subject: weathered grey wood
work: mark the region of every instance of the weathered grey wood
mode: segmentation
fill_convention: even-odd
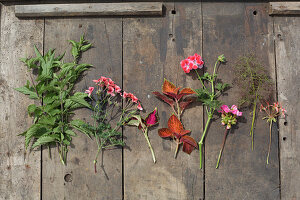
[[[276,49],[276,58],[278,89],[278,100],[287,111],[287,115],[286,119],[279,119],[280,136],[279,139],[280,143],[281,189],[281,194],[282,200],[295,200],[300,198],[300,190],[299,192],[300,184],[300,128],[299,124],[300,110],[299,100],[300,88],[299,75],[300,71],[299,64],[300,60],[298,56],[300,52],[299,48],[300,42],[299,32],[300,32],[300,17],[274,17],[274,25],[276,40],[275,39]]]
[[[78,132],[79,136],[74,138],[73,143],[68,153],[67,166],[65,167],[60,163],[56,148],[52,149],[52,161],[48,156],[48,149],[43,150],[43,192],[42,196],[43,200],[80,199],[114,199],[118,200],[122,199],[122,150],[118,149],[105,151],[103,155],[103,161],[101,154],[98,159],[98,174],[94,173],[93,161],[96,154],[97,148],[95,141]],[[52,48],[56,48],[59,53],[67,51],[66,60],[71,58],[69,51],[71,49],[67,47],[69,39],[78,40],[82,34],[85,34],[86,39],[93,43],[93,48],[84,53],[80,62],[93,64],[95,66],[87,71],[80,82],[76,86],[74,91],[80,91],[84,92],[88,87],[94,85],[92,80],[97,79],[102,75],[111,77],[116,83],[121,84],[122,80],[122,24],[121,19],[114,19],[87,18],[83,19],[46,19],[45,24],[45,50]],[[92,123],[91,112],[82,108],[76,112],[75,118],[86,120]],[[72,176],[65,177],[68,173]],[[64,181],[64,177],[69,178]],[[100,168],[103,163],[104,167]],[[70,178],[72,179],[69,183]]]
[[[151,91],[160,91],[165,77],[178,86],[194,87],[197,83],[195,76],[186,76],[180,66],[180,60],[196,52],[201,54],[201,40],[202,36],[201,21],[201,3],[166,3],[166,16],[163,18],[150,18],[124,19],[124,34],[123,59],[124,89],[137,95],[140,99],[147,113],[158,107],[160,122],[159,126],[149,132],[150,140],[157,158],[157,164],[153,163],[150,151],[144,137],[136,127],[126,127],[124,131],[124,136],[129,147],[124,149],[124,199],[129,200],[152,199],[203,199],[203,174],[198,166],[199,160],[197,151],[193,151],[191,155],[186,154],[180,150],[177,159],[173,157],[176,146],[174,142],[160,138],[158,135],[158,128],[167,127],[167,122],[172,112],[169,106],[156,98]],[[183,122],[186,129],[192,130],[192,135],[197,141],[200,137],[200,133],[202,129],[202,107],[198,106],[186,110],[183,116]],[[176,14],[171,14],[175,6]]]
[[[32,123],[32,118],[27,115],[27,106],[34,102],[13,89],[17,87],[21,87],[26,84],[26,80],[30,79],[26,67],[19,60],[19,58],[34,55],[33,47],[34,43],[38,48],[42,49],[43,29],[43,20],[33,20],[21,21],[14,16],[14,6],[1,6],[1,28],[0,79],[0,159],[0,199],[11,199],[18,200],[29,199],[36,200],[40,199],[40,160],[41,154],[39,150],[25,153],[25,146],[24,137],[16,136],[25,131]]]
[[[269,14],[272,15],[299,15],[300,13],[300,2],[270,2],[269,5]]]
[[[157,16],[162,15],[162,3],[153,2],[155,3],[146,3],[99,3],[65,4],[54,4],[32,5],[15,5],[15,13],[17,17],[33,17],[68,16],[108,16],[110,15],[115,16],[119,16],[126,15],[124,16],[141,15],[145,16],[150,15],[155,15]]]
[[[228,135],[220,164],[219,169],[215,169],[225,129],[221,124],[219,118],[210,125],[205,144],[205,199],[209,200],[216,199],[253,199],[257,200],[274,199],[280,199],[279,188],[280,187],[279,178],[278,143],[278,133],[275,127],[273,131],[270,164],[266,166],[266,160],[269,138],[268,125],[266,121],[262,119],[262,114],[258,112],[254,135],[254,151],[251,150],[251,139],[249,135],[251,124],[251,117],[250,110],[245,110],[243,114],[247,121],[238,123],[238,129],[235,129]],[[225,65],[221,65],[218,71],[219,77],[223,82],[230,83],[232,86],[227,95],[220,98],[227,105],[237,104],[240,96],[240,90],[239,86],[234,84],[233,67],[238,57],[250,52],[255,53],[258,59],[262,61],[272,77],[275,71],[273,56],[273,47],[274,49],[272,26],[267,26],[272,23],[267,12],[267,4],[259,3],[216,3],[204,2],[203,7],[203,58],[205,59],[207,70],[212,72],[214,64],[218,55],[224,54],[228,61]]]

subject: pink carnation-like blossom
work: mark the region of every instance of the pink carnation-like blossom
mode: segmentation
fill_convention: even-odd
[[[116,84],[114,88],[116,93],[120,93],[121,92],[121,88],[117,85]]]
[[[201,57],[201,56],[196,53],[195,52],[194,56],[189,56],[189,57],[185,59],[180,62],[181,66],[185,73],[189,73],[192,69],[196,69],[200,68],[200,69],[202,68],[204,63]]]
[[[229,107],[226,105],[222,105],[221,108],[221,110],[217,111],[223,114],[226,113],[231,113],[238,116],[242,116],[242,112],[239,111],[236,105],[232,105],[230,110]]]
[[[141,105],[140,102],[138,102],[138,106],[136,107],[140,110],[144,110],[143,109]]]
[[[232,105],[231,109],[231,113],[238,116],[242,116],[242,112],[239,111],[236,105]]]
[[[94,89],[94,87],[89,87],[89,89],[84,92],[87,93],[89,97],[90,97]]]
[[[114,87],[110,86],[109,85],[107,92],[109,94],[112,96],[115,96],[114,89]]]

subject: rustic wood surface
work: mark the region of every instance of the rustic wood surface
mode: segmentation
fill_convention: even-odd
[[[24,86],[30,78],[25,66],[19,60],[19,58],[34,55],[33,44],[36,44],[38,48],[43,48],[43,20],[31,20],[21,21],[14,16],[14,6],[1,6],[1,52],[0,57],[1,61],[0,68],[0,155],[0,199],[11,199],[18,200],[29,199],[36,200],[40,199],[40,161],[41,155],[40,150],[25,152],[24,138],[17,135],[25,131],[32,123],[32,118],[27,115],[27,106],[34,102],[22,94],[14,90],[14,88]]]
[[[135,15],[141,15],[146,16],[151,15],[155,15],[157,16],[162,15],[162,3],[84,3],[80,4],[51,4],[29,5],[15,5],[15,15],[18,17],[48,17],[53,16],[51,17],[64,16],[108,16],[110,15],[115,16],[128,15],[126,16]]]
[[[52,149],[52,159],[49,159],[47,149],[43,150],[43,185],[43,200],[80,199],[122,199],[122,153],[121,149],[110,150],[103,152],[103,160],[101,153],[98,159],[98,173],[94,174],[94,167],[93,162],[97,150],[97,146],[95,141],[78,132],[78,137],[74,137],[73,144],[70,149],[69,147],[67,166],[62,166],[57,153],[57,149]],[[81,35],[85,34],[87,40],[93,43],[93,48],[84,53],[80,62],[92,64],[94,67],[87,71],[80,82],[76,85],[75,90],[83,92],[90,86],[94,86],[92,80],[97,79],[102,75],[111,77],[117,83],[121,84],[122,80],[122,28],[121,19],[116,18],[114,19],[89,18],[87,19],[46,19],[45,24],[45,50],[52,48],[56,48],[58,54],[67,51],[66,59],[71,59],[69,51],[70,47],[67,40],[71,39],[78,41]],[[91,112],[82,109],[77,113],[76,118],[91,121]]]
[[[163,19],[152,18],[124,19],[124,72],[124,86],[125,90],[135,93],[140,98],[147,113],[158,107],[160,119],[160,123],[157,129],[149,132],[149,136],[155,152],[157,160],[156,164],[153,163],[150,151],[144,138],[137,128],[130,128],[126,127],[124,133],[129,149],[124,148],[124,188],[125,194],[124,198],[129,200],[136,199],[203,199],[203,174],[198,166],[199,160],[197,151],[192,152],[191,156],[179,150],[177,159],[174,159],[175,143],[159,137],[157,132],[158,128],[167,127],[167,122],[172,112],[169,106],[156,98],[151,91],[160,91],[165,77],[178,86],[185,87],[194,87],[196,82],[194,76],[186,76],[180,66],[180,60],[196,52],[201,53],[201,40],[202,36],[201,23],[201,3],[166,3],[166,15]],[[192,136],[198,140],[202,129],[202,108],[195,105],[193,108],[187,109],[183,116],[183,122],[186,129],[192,130]],[[193,121],[189,118],[193,115]]]
[[[270,2],[269,5],[269,14],[272,15],[299,15],[300,13],[300,2]]]
[[[277,70],[278,92],[278,100],[287,111],[287,115],[286,119],[279,119],[280,137],[279,136],[280,145],[280,155],[281,189],[281,194],[282,200],[295,200],[300,198],[299,183],[300,185],[300,175],[299,171],[300,167],[300,128],[299,124],[300,106],[299,102],[300,86],[299,75],[300,71],[299,62],[299,57],[300,49],[299,51],[300,40],[299,36],[300,28],[300,17],[274,17],[274,27],[276,39],[276,62]]]
[[[211,124],[206,140],[205,151],[205,199],[253,199],[257,200],[274,199],[280,199],[279,191],[278,146],[278,134],[276,130],[273,133],[272,149],[270,159],[270,164],[266,166],[266,160],[269,138],[268,126],[267,122],[262,120],[262,115],[257,112],[257,117],[254,134],[254,151],[251,150],[251,138],[249,135],[251,124],[251,115],[248,109],[242,112],[247,122],[242,122],[238,123],[238,129],[232,129],[227,138],[219,169],[215,169],[225,130],[219,118]],[[208,3],[203,3],[203,55],[208,71],[212,72],[214,64],[218,55],[225,54],[228,61],[225,65],[220,65],[218,73],[220,78],[223,82],[232,84],[232,88],[221,99],[226,105],[238,104],[240,92],[239,86],[233,83],[233,66],[239,56],[249,53],[255,53],[271,74],[276,70],[272,62],[269,58],[269,52],[273,50],[273,41],[269,35],[273,35],[272,29],[268,30],[268,23],[271,23],[266,9],[265,4],[235,3]]]
[[[163,15],[158,17],[139,17],[121,18],[113,17],[59,18],[33,19],[25,18],[21,20],[15,17],[14,7],[7,4],[1,8],[0,73],[0,116],[0,199],[20,200],[25,199],[129,199],[208,199],[256,199],[279,199],[288,200],[295,200],[300,198],[299,136],[300,132],[297,124],[299,116],[299,69],[297,65],[299,52],[299,17],[283,16],[268,16],[269,3],[249,2],[174,2],[164,2],[165,7]],[[126,127],[123,132],[127,147],[104,152],[102,162],[101,155],[98,160],[98,173],[94,174],[93,161],[97,149],[94,141],[79,133],[69,150],[67,166],[62,166],[57,155],[57,149],[51,149],[52,160],[48,156],[48,150],[44,149],[41,154],[39,150],[24,154],[24,138],[16,135],[27,129],[32,123],[32,119],[27,116],[27,106],[33,102],[23,95],[13,90],[13,88],[23,86],[29,75],[18,58],[33,55],[33,44],[37,45],[38,49],[57,48],[57,54],[69,50],[68,39],[78,40],[82,33],[95,46],[83,55],[82,62],[91,63],[95,67],[88,70],[75,89],[82,92],[92,84],[91,80],[103,75],[109,76],[119,84],[123,84],[125,90],[134,93],[142,102],[147,113],[158,107],[161,120],[159,126],[148,133],[157,158],[157,164],[153,163],[149,149],[143,135],[134,127]],[[268,145],[268,124],[262,120],[262,114],[258,113],[254,135],[254,151],[251,151],[251,139],[249,135],[251,119],[250,109],[243,112],[245,119],[228,136],[219,169],[215,169],[224,131],[219,119],[213,122],[207,135],[205,149],[205,164],[203,170],[199,170],[199,153],[195,150],[190,156],[180,150],[177,159],[173,158],[175,144],[158,136],[157,132],[158,128],[166,127],[171,110],[166,104],[154,97],[152,91],[161,89],[163,78],[167,78],[178,86],[197,88],[199,84],[194,74],[185,75],[179,64],[181,60],[194,53],[202,55],[206,64],[206,69],[210,71],[218,55],[225,54],[228,61],[226,65],[219,68],[220,78],[225,82],[231,83],[233,87],[228,91],[228,95],[221,98],[226,104],[237,104],[240,90],[233,82],[233,65],[238,57],[248,52],[255,53],[264,64],[272,77],[277,80],[278,98],[288,113],[286,120],[279,120],[280,136],[275,125],[273,126],[270,164],[266,166],[266,160]],[[192,130],[191,135],[198,141],[203,131],[203,116],[206,117],[201,105],[195,104],[183,113],[183,122],[186,128]],[[89,120],[91,113],[87,110],[79,110],[76,114],[76,118]],[[70,58],[69,51],[65,59]]]

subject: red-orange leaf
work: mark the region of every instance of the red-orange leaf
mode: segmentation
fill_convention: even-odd
[[[172,137],[172,132],[167,128],[161,128],[163,129],[159,129],[158,132],[159,136],[163,138]]]
[[[167,96],[163,95],[160,93],[156,91],[152,93],[155,95],[156,95],[156,97],[162,100],[167,103],[171,106],[175,105],[174,104],[174,101],[173,100],[168,98]]]
[[[195,92],[190,88],[183,88],[180,92],[180,94],[194,94],[197,92]]]
[[[180,103],[179,105],[182,111],[191,103],[195,100],[191,99],[187,99],[189,100],[185,99],[181,102]]]
[[[174,132],[178,134],[183,130],[183,126],[182,124],[177,117],[174,114],[169,118],[168,123],[168,127],[172,133],[173,132]]]
[[[172,83],[166,79],[164,79],[164,82],[162,88],[163,93],[172,93],[177,94],[179,89],[180,88],[176,88],[176,86]]]
[[[181,130],[180,135],[183,136],[190,133],[192,131],[188,130]]]
[[[198,144],[196,142],[192,137],[188,136],[184,135],[186,136],[183,136],[180,140],[182,143],[183,141],[183,148],[182,150],[186,153],[190,154],[195,148],[198,148]]]

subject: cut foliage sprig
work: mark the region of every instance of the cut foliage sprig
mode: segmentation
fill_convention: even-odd
[[[253,55],[248,55],[250,56],[245,56],[240,58],[235,66],[235,73],[236,81],[239,86],[242,90],[242,94],[239,102],[240,106],[252,106],[252,119],[250,132],[251,140],[251,149],[254,150],[254,129],[257,109],[257,105],[260,101],[265,100],[269,98],[272,92],[272,82],[271,78],[267,74],[267,72],[264,67]]]
[[[131,126],[135,126],[142,131],[147,142],[152,155],[153,161],[155,164],[156,162],[156,160],[154,152],[149,139],[148,132],[150,128],[158,124],[159,119],[157,111],[157,108],[155,108],[152,112],[148,114],[146,118],[143,118],[139,115],[133,115],[132,118],[125,124]]]
[[[236,105],[232,105],[230,109],[227,105],[222,105],[221,110],[217,111],[223,114],[220,115],[222,116],[222,120],[221,122],[223,126],[226,126],[223,140],[217,163],[216,168],[220,167],[219,166],[219,163],[222,155],[223,149],[224,149],[227,136],[233,124],[234,126],[237,122],[237,117],[242,116],[242,112],[239,111]]]
[[[93,124],[87,123],[81,120],[75,120],[71,123],[74,128],[80,131],[85,134],[89,137],[94,138],[96,142],[98,147],[96,155],[94,161],[93,160],[94,165],[95,173],[98,172],[96,166],[99,153],[104,149],[111,148],[117,146],[124,146],[125,144],[122,139],[122,134],[119,130],[127,121],[137,114],[138,110],[142,110],[142,108],[138,98],[131,93],[128,93],[124,91],[109,78],[103,76],[97,80],[92,80],[96,85],[96,89],[93,87],[89,87],[89,89],[85,91],[91,99],[96,102],[92,108],[93,112],[92,119],[93,117]],[[116,118],[120,118],[115,125],[112,125],[112,120]],[[93,91],[96,91],[96,98],[92,98]],[[122,96],[125,104],[124,105],[119,101]],[[93,102],[90,103],[93,105]]]
[[[52,145],[56,145],[58,150],[59,156],[62,163],[65,164],[68,150],[72,137],[77,135],[72,130],[70,124],[70,118],[74,110],[83,107],[91,107],[86,101],[87,94],[79,92],[72,93],[73,88],[80,75],[90,67],[90,64],[78,64],[78,59],[82,53],[90,48],[92,45],[81,36],[79,43],[72,40],[70,40],[72,47],[73,62],[65,63],[62,61],[64,54],[57,57],[55,55],[55,50],[51,49],[43,56],[35,46],[34,49],[37,57],[29,58],[22,58],[21,60],[27,67],[30,74],[30,79],[24,87],[16,88],[17,91],[29,96],[30,99],[35,99],[39,101],[39,105],[34,104],[28,105],[28,114],[34,118],[34,123],[29,129],[20,135],[25,136],[25,146],[28,147],[31,141],[34,141],[31,147],[32,149],[41,146],[41,145],[50,147]],[[35,80],[32,75],[35,69],[38,73]],[[78,48],[74,49],[76,45]]]
[[[183,144],[183,151],[189,154],[196,148],[197,148],[197,144],[193,138],[186,135],[191,131],[184,130],[183,126],[181,122],[181,116],[183,112],[187,107],[189,105],[194,101],[194,98],[186,97],[196,93],[190,88],[186,88],[180,89],[180,87],[177,88],[175,85],[166,79],[164,81],[162,88],[162,94],[159,92],[153,92],[156,96],[158,98],[166,103],[171,106],[173,113],[168,121],[168,128],[163,128],[158,130],[159,136],[163,138],[172,138],[176,143],[176,147],[175,151],[174,158],[176,158],[180,145]]]
[[[285,117],[285,113],[286,111],[278,102],[276,103],[270,104],[267,102],[266,104],[268,105],[264,106],[261,103],[260,110],[262,112],[264,111],[266,115],[267,116],[263,117],[264,121],[266,119],[269,124],[269,142],[267,158],[267,164],[269,164],[269,157],[271,148],[272,130],[272,124],[277,122],[277,117],[281,117],[279,116]]]
[[[199,146],[200,168],[202,168],[202,163],[203,145],[206,134],[210,123],[212,118],[215,111],[222,103],[217,99],[222,93],[225,89],[229,87],[229,84],[217,82],[217,76],[216,71],[219,64],[227,62],[224,55],[220,55],[217,60],[214,66],[213,73],[212,75],[207,72],[205,72],[201,77],[197,71],[197,69],[202,69],[204,63],[200,55],[196,54],[194,56],[190,56],[186,59],[181,61],[181,66],[185,73],[189,73],[190,71],[194,69],[196,73],[201,84],[202,88],[195,90],[198,98],[198,101],[202,102],[205,108],[208,117],[206,123],[202,136],[198,144]],[[211,88],[205,86],[205,82],[209,83]]]

